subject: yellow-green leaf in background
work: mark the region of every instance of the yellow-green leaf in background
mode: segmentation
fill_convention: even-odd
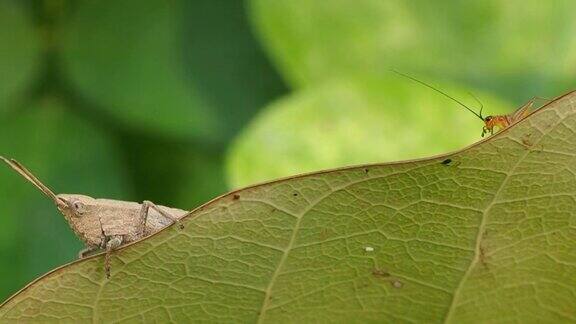
[[[576,6],[576,2],[567,0],[548,2],[536,0],[515,0],[503,2],[498,0],[444,1],[365,0],[361,1],[333,0],[251,0],[251,14],[260,38],[286,79],[295,87],[315,85],[319,82],[362,72],[381,74],[391,68],[421,70],[443,76],[450,76],[518,100],[528,100],[530,95],[551,96],[558,92],[559,81],[571,78],[576,67],[576,20],[572,19]]]
[[[258,322],[262,323],[339,322],[402,322],[453,323],[509,321],[520,322],[576,322],[576,168],[576,93],[570,93],[502,132],[462,151],[435,158],[387,164],[376,164],[320,172],[267,183],[227,194],[201,207],[183,221],[184,230],[174,226],[114,253],[111,279],[104,278],[102,255],[67,265],[41,278],[0,306],[0,321],[141,322]]]
[[[381,162],[428,156],[460,148],[479,139],[483,124],[477,117],[440,94],[395,74],[388,73],[386,78],[375,79],[366,77],[328,82],[322,86],[304,89],[269,106],[253,121],[235,141],[229,152],[227,164],[228,182],[234,188],[272,179],[310,171],[356,164]],[[484,114],[511,112],[513,107],[485,93],[474,91],[483,101],[485,107]],[[432,82],[445,91],[468,103],[471,108],[478,109],[473,98],[463,89],[450,84],[439,84]]]

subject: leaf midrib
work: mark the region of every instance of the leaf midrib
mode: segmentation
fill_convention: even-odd
[[[530,150],[526,150],[523,155],[519,157],[517,161],[508,173],[506,171],[506,176],[483,213],[481,221],[477,235],[474,253],[474,257],[470,263],[468,268],[462,277],[454,292],[451,304],[449,306],[443,323],[450,323],[455,309],[458,304],[457,302],[459,298],[462,286],[467,280],[472,270],[476,265],[479,259],[479,252],[485,225],[486,217],[488,213],[492,208],[506,185],[519,164],[523,162],[530,152]],[[549,132],[544,133],[543,131],[542,135],[534,145],[539,144],[542,140]],[[556,123],[552,129],[556,128],[557,125],[563,122],[566,117],[565,115]]]

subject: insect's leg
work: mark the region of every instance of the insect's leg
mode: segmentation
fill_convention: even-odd
[[[151,208],[153,209],[166,218],[177,224],[180,229],[183,229],[184,227],[180,222],[180,218],[176,217],[165,211],[160,208],[152,202],[148,201],[144,201],[142,205],[147,205],[147,208]]]
[[[99,249],[99,247],[97,246],[89,246],[83,249],[78,252],[78,258],[81,259],[86,257],[86,256]]]
[[[111,237],[110,237],[106,244],[105,265],[105,269],[106,277],[110,279],[110,259],[112,251],[121,246],[122,242],[123,241],[122,236],[113,236]]]
[[[150,206],[151,205],[146,202],[142,203],[141,208],[139,213],[140,223],[138,224],[137,233],[139,236],[145,234],[146,228],[147,219]]]

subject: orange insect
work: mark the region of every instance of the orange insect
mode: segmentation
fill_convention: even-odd
[[[530,101],[510,114],[489,116],[483,117],[482,114],[483,105],[476,97],[472,95],[480,104],[480,108],[479,113],[477,113],[460,101],[449,95],[441,90],[434,87],[424,82],[403,73],[393,70],[392,71],[402,76],[410,79],[436,91],[452,100],[468,110],[483,121],[484,124],[481,136],[484,137],[486,133],[490,132],[490,134],[494,134],[494,128],[497,127],[501,130],[517,122],[527,116],[530,108],[532,107],[536,98],[531,99]]]
[[[482,119],[485,124],[482,133],[482,138],[488,131],[493,135],[493,130],[497,125],[501,130],[517,122],[527,116],[529,112],[529,110],[533,105],[535,99],[531,99],[529,102],[519,108],[511,114],[503,115],[487,116]],[[481,113],[478,117],[482,118]]]

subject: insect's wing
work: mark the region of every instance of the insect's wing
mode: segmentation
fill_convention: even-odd
[[[535,99],[532,99],[524,105],[519,108],[514,112],[510,115],[510,122],[513,123],[518,121],[523,118],[527,116],[529,112],[529,109],[533,106],[534,100]]]

